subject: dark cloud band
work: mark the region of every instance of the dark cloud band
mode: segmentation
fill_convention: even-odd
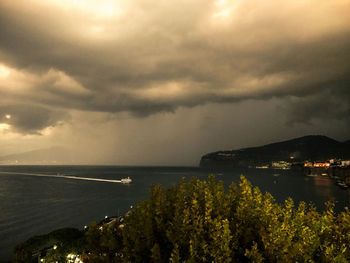
[[[12,120],[12,125],[22,132],[36,132],[65,118],[64,112],[74,109],[86,111],[119,112],[126,111],[138,116],[146,116],[159,112],[173,112],[181,106],[191,107],[212,102],[219,103],[235,102],[248,99],[297,98],[287,103],[285,112],[291,116],[290,121],[306,121],[295,117],[303,109],[305,119],[326,116],[336,118],[346,115],[349,111],[350,37],[350,23],[347,17],[349,6],[342,1],[336,1],[332,4],[315,2],[305,3],[287,3],[283,1],[222,1],[216,4],[212,1],[183,1],[175,8],[172,3],[148,5],[145,1],[138,1],[132,4],[123,3],[120,11],[100,17],[91,13],[82,11],[78,7],[44,3],[6,0],[0,3],[0,62],[13,71],[0,85],[0,94],[7,104],[22,105],[18,109],[2,107],[4,112],[11,110],[20,117]],[[330,98],[327,113],[319,114],[325,110],[317,108],[318,97],[324,103]],[[318,5],[317,12],[310,13],[308,4]],[[332,110],[337,103],[343,105],[336,110]]]

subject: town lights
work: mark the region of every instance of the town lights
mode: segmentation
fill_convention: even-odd
[[[79,255],[73,254],[71,253],[67,255],[67,263],[83,263],[83,262],[79,257]]]

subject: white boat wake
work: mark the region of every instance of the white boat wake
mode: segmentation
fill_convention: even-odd
[[[30,176],[47,177],[62,178],[78,180],[95,181],[103,182],[118,183],[128,184],[132,182],[131,178],[130,177],[124,178],[120,180],[104,179],[96,178],[82,177],[72,176],[57,174],[56,175],[52,174],[48,174],[30,173],[10,172],[0,172],[0,174],[5,174],[24,175]]]

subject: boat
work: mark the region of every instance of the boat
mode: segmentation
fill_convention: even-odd
[[[132,179],[129,177],[125,178],[123,178],[121,179],[121,183],[126,184],[128,184],[132,182]]]

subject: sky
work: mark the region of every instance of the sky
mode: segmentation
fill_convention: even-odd
[[[350,0],[166,0],[15,0],[0,0],[0,156],[53,147],[61,147],[75,154],[75,163],[130,165],[198,165],[201,155],[213,151],[261,145],[311,134],[325,135],[341,141],[350,140]]]

